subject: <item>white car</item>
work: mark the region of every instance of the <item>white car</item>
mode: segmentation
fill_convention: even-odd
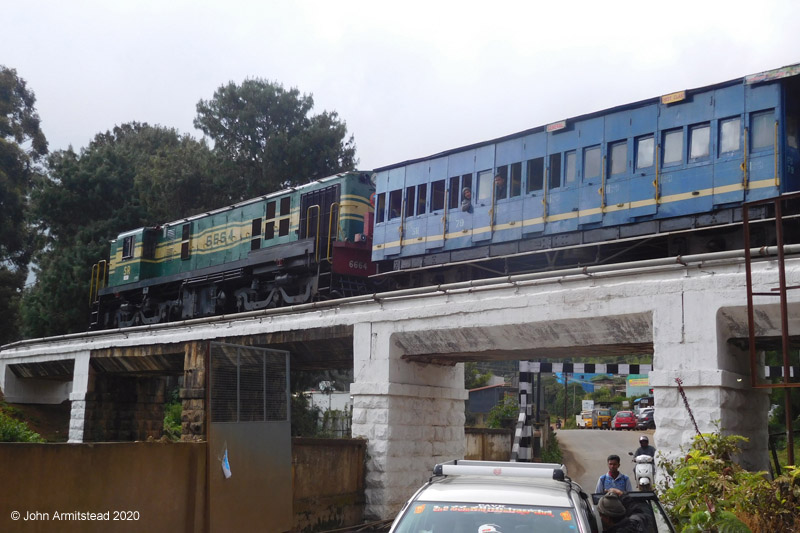
[[[599,530],[600,521],[591,502],[591,496],[584,492],[579,485],[568,478],[562,465],[552,464],[457,460],[437,465],[434,469],[434,477],[420,489],[405,505],[391,527],[390,533],[515,533],[519,531],[538,531],[576,533],[591,533]]]

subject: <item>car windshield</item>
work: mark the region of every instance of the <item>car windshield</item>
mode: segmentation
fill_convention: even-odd
[[[525,531],[567,532],[572,533],[579,531],[574,511],[568,508],[558,507],[447,502],[418,502],[410,506],[396,528],[396,533],[515,533]]]

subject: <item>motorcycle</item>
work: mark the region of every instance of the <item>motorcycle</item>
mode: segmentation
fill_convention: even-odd
[[[634,475],[637,485],[637,489],[640,491],[652,491],[655,478],[655,466],[654,457],[643,454],[633,458],[633,462],[635,463],[634,471]],[[629,452],[629,455],[633,456],[633,452]]]

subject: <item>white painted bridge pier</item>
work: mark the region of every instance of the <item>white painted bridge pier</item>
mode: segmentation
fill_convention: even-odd
[[[71,441],[82,441],[81,401],[85,397],[90,364],[97,353],[153,344],[165,346],[200,340],[262,339],[308,331],[324,346],[328,335],[352,344],[348,357],[354,367],[352,434],[368,439],[367,512],[370,518],[390,518],[430,474],[433,463],[464,457],[464,411],[463,362],[477,360],[577,360],[586,356],[653,353],[653,369],[649,376],[656,403],[657,440],[661,451],[677,454],[695,435],[674,381],[680,377],[701,431],[712,431],[717,420],[726,431],[749,437],[740,460],[748,469],[768,469],[767,390],[751,388],[747,347],[745,268],[741,255],[729,253],[691,257],[644,266],[628,265],[505,278],[472,284],[464,283],[249,314],[244,316],[22,342],[3,347],[0,353],[0,384],[9,402],[72,401]],[[16,377],[10,365],[71,361],[72,378],[48,384],[36,379]],[[759,339],[781,338],[777,299],[756,298],[756,334]],[[777,285],[777,263],[773,258],[752,262],[754,291],[768,292]],[[800,291],[789,291],[789,332],[800,334]],[[789,286],[800,283],[800,257],[795,250],[784,262]]]

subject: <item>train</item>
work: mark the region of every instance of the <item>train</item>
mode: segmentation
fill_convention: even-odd
[[[94,265],[90,286],[91,327],[98,329],[146,324],[249,311],[384,290],[589,265],[743,248],[742,204],[800,191],[800,148],[797,141],[800,116],[800,63],[700,88],[681,91],[551,123],[495,139],[367,171],[346,172],[190,218],[123,233],[111,242],[110,259]],[[759,242],[775,242],[770,224],[755,224]],[[773,215],[768,205],[748,213],[753,220],[769,220]],[[797,217],[787,217],[791,235],[800,235]]]

